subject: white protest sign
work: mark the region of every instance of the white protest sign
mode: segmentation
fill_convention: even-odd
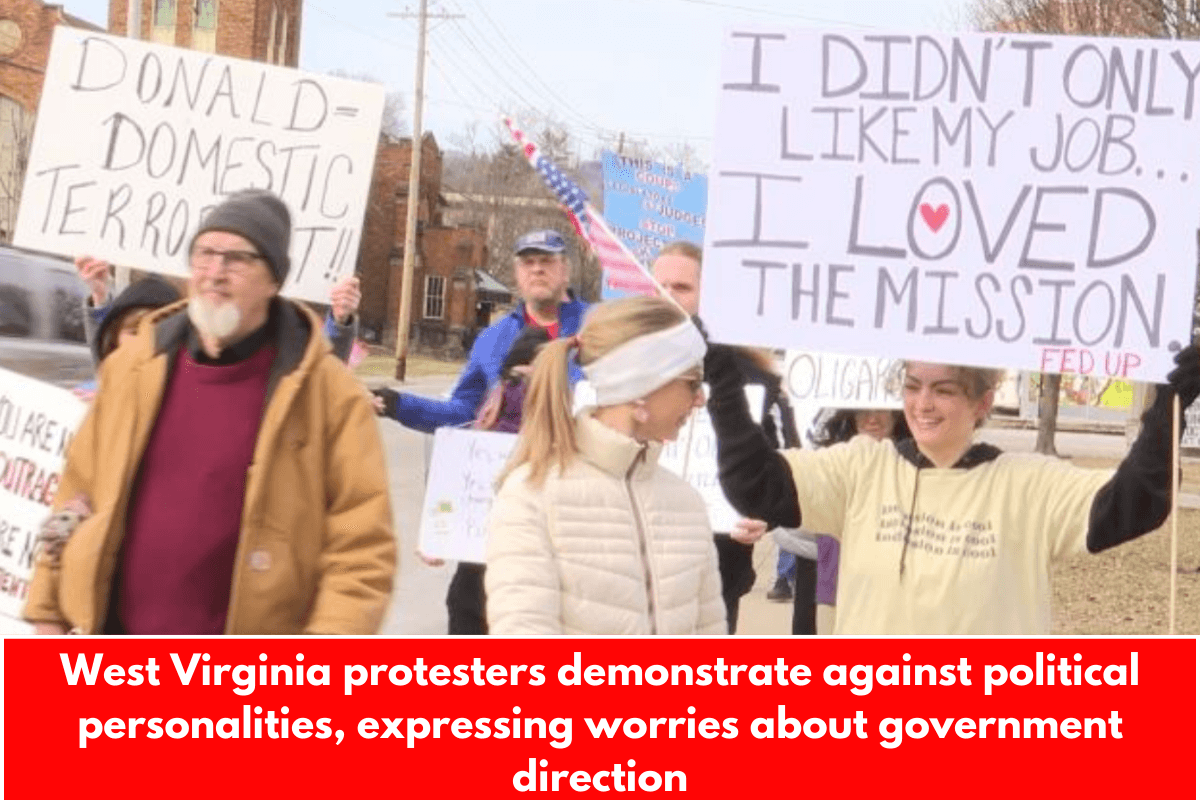
[[[69,392],[0,368],[0,615],[18,620],[27,595],[36,538],[41,525],[50,516],[50,506],[57,490],[66,450],[88,407]]]
[[[717,457],[717,437],[707,408],[701,407],[693,413],[675,441],[665,443],[659,459],[659,465],[680,476],[701,494],[707,507],[711,526],[714,532],[730,532],[741,516],[729,503],[720,487]],[[751,414],[756,423],[760,422],[765,398],[765,389],[760,385],[747,385],[745,389]]]
[[[494,497],[494,482],[508,459],[517,437],[513,434],[443,427],[435,432],[432,459],[429,469],[419,532],[419,548],[425,556],[480,563],[486,559],[487,520]]]
[[[790,349],[786,354],[783,379],[784,385],[794,405],[806,407],[814,405],[820,408],[884,408],[897,409],[902,408],[899,377],[900,362],[892,359],[875,357],[839,356]]]
[[[708,212],[701,312],[714,340],[764,346],[795,346],[817,351],[1099,375],[1159,381],[1171,370],[1173,352],[1189,339],[1196,274],[1196,232],[1200,215],[1200,148],[1180,146],[1196,138],[1200,43],[1168,40],[1056,37],[1016,34],[910,35],[747,27],[726,33]]]
[[[58,26],[54,34],[15,233],[17,245],[67,255],[88,253],[120,265],[174,275],[186,275],[187,245],[208,210],[234,191],[249,188],[267,189],[282,197],[292,214],[291,270],[282,292],[303,299],[327,303],[329,286],[355,269],[380,127],[384,95],[382,86],[304,73],[287,68]]]
[[[1194,402],[1185,412],[1184,429],[1181,437],[1180,446],[1191,448],[1200,448],[1200,402]]]

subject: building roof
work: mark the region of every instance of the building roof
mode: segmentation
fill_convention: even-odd
[[[498,281],[489,274],[481,270],[475,270],[476,284],[476,288],[477,292],[489,294],[506,296],[510,300],[514,292]]]

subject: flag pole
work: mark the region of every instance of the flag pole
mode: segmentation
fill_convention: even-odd
[[[597,213],[584,195],[583,212],[589,219],[579,221],[598,226],[607,236],[653,285],[661,297],[666,298],[690,319],[691,315],[677,302],[653,276],[651,272],[634,256],[620,239],[613,234],[601,215]],[[522,147],[523,154],[530,165],[537,169],[537,160],[538,148],[515,124],[511,116],[503,115],[502,120],[515,141]],[[574,216],[574,211],[568,210],[568,213]]]
[[[1180,427],[1181,405],[1179,394],[1175,393],[1173,399],[1172,424],[1172,496],[1170,542],[1170,563],[1168,635],[1174,635],[1176,631],[1176,614],[1177,594],[1178,530],[1180,475]]]
[[[636,264],[645,277],[653,284],[661,296],[671,302],[681,311],[690,318],[686,311],[681,305],[654,277],[652,273],[631,253],[623,242],[613,234],[601,215],[597,214],[589,203],[586,207],[589,213],[591,223],[599,226],[632,262]]]

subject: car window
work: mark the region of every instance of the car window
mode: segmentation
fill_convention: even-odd
[[[81,343],[86,343],[86,338],[84,324],[84,310],[80,294],[69,292],[62,288],[55,288],[53,296],[54,316],[58,326],[57,338],[66,341]]]
[[[22,287],[10,284],[0,284],[0,335],[27,337],[33,334],[32,298],[29,291]]]

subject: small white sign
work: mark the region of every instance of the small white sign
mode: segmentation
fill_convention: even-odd
[[[6,631],[26,624],[19,622],[31,579],[36,538],[42,524],[50,515],[50,507],[57,491],[67,448],[87,409],[86,405],[67,391],[0,368],[0,614],[7,618],[4,622]]]
[[[66,255],[90,254],[123,266],[178,276],[187,274],[187,246],[207,212],[233,192],[249,188],[268,189],[283,199],[292,214],[291,269],[282,293],[309,301],[328,302],[328,288],[355,269],[385,99],[382,86],[300,72],[288,68],[59,26],[54,33],[14,238],[19,246]]]
[[[899,409],[903,407],[900,378],[901,362],[894,359],[875,357],[839,356],[790,349],[786,355],[783,379],[785,387],[794,406],[814,405],[821,408]]]
[[[514,434],[444,427],[436,430],[419,531],[419,549],[425,556],[478,563],[485,563],[489,513],[494,499],[495,480],[511,454],[517,438]]]

